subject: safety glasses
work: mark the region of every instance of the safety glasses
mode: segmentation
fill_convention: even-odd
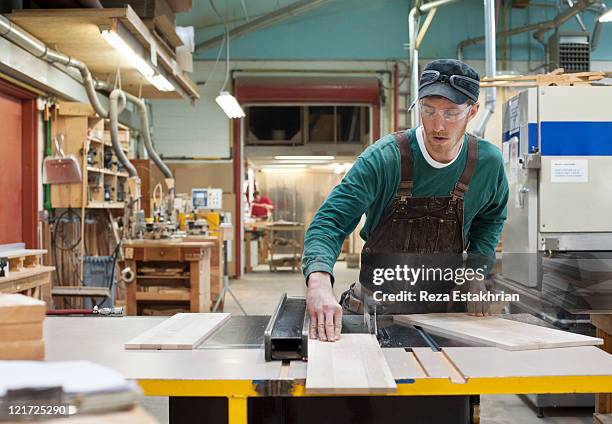
[[[442,109],[437,109],[427,105],[425,105],[419,100],[419,109],[423,118],[423,119],[432,120],[438,115],[445,121],[450,123],[454,123],[459,121],[466,117],[470,110],[471,110],[472,106],[462,108]]]
[[[471,78],[460,75],[453,75],[449,76],[445,74],[441,74],[439,71],[433,70],[427,70],[422,73],[419,84],[419,91],[427,86],[437,82],[445,82],[450,84],[453,88],[467,96],[470,99],[476,102],[479,98],[473,93],[479,91],[480,84],[479,81]]]

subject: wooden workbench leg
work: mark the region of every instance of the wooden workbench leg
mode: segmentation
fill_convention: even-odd
[[[137,302],[136,298],[137,286],[137,277],[131,282],[126,283],[126,315],[131,316],[137,315]],[[132,271],[135,275],[137,274],[136,261],[132,260],[126,261],[126,266],[130,267]]]
[[[248,397],[228,397],[228,424],[248,424]]]
[[[203,312],[200,309],[200,260],[196,261],[189,261],[190,267],[190,312],[193,313]]]
[[[603,350],[609,353],[612,353],[612,314],[595,314],[591,316],[591,320],[596,329],[596,336],[603,339],[604,343],[599,347]],[[612,414],[612,393],[600,393],[596,395],[595,412],[599,414]]]

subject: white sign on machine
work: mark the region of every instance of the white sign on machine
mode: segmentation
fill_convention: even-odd
[[[588,159],[576,159],[568,158],[566,159],[557,159],[551,160],[551,183],[584,183],[588,182]]]

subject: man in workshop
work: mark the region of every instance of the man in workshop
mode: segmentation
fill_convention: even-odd
[[[374,303],[378,313],[468,312],[472,315],[483,316],[489,314],[489,302],[480,300],[460,302],[439,299],[453,299],[456,292],[475,294],[468,299],[484,299],[477,294],[487,293],[484,280],[495,261],[495,250],[506,216],[508,189],[501,152],[495,145],[466,133],[467,124],[478,114],[479,75],[473,68],[458,60],[445,59],[432,61],[425,67],[420,79],[417,103],[421,125],[415,128],[384,136],[361,154],[345,177],[332,191],[318,210],[306,233],[303,260],[303,270],[307,286],[307,307],[310,317],[310,337],[332,342],[340,338],[343,313],[362,313]],[[470,278],[456,278],[450,281],[430,280],[398,281],[386,285],[387,291],[412,292],[411,301],[381,302],[372,294],[386,287],[374,278],[378,264],[390,268],[407,265],[416,270],[435,264],[442,266],[439,258],[447,258],[457,276],[467,277],[469,270],[485,270],[479,274],[472,272]],[[367,218],[360,236],[366,241],[361,254],[360,280],[341,296],[340,305],[333,292],[333,268],[344,240],[355,228],[364,212]],[[425,300],[417,295],[426,292]]]
[[[274,209],[274,205],[270,198],[266,196],[262,196],[259,191],[255,191],[253,195],[253,199],[251,213],[252,217],[265,220],[271,214]]]

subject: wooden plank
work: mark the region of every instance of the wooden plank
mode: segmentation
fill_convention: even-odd
[[[605,330],[603,327],[607,327],[610,323],[609,318],[610,320],[611,315],[593,315],[591,316],[593,324],[596,326],[596,335],[604,340],[603,345],[599,347],[608,354],[612,353],[612,334]],[[612,413],[612,393],[598,393],[596,396],[596,412],[603,414],[608,414]],[[594,317],[599,318],[593,321]]]
[[[612,334],[612,314],[592,314],[591,317],[591,323],[597,328],[608,334]]]
[[[39,322],[45,319],[46,307],[45,302],[26,296],[19,294],[0,294],[0,324],[24,323]]]
[[[40,256],[47,253],[47,249],[19,249],[21,250],[0,251],[0,257],[14,258],[18,257],[27,256]]]
[[[612,424],[612,414],[605,414],[595,413],[593,419],[594,417],[594,424]]]
[[[308,360],[306,386],[306,392],[311,393],[342,394],[362,394],[395,392],[396,384],[380,347],[374,335],[366,334],[344,334],[340,340],[332,343],[315,340],[309,340],[308,349]]]
[[[492,346],[508,350],[523,350],[578,346],[593,346],[603,344],[602,339],[567,332],[505,319],[496,316],[484,317],[475,317],[460,313],[454,314],[427,314],[397,315],[393,317],[395,321],[406,324],[418,325],[430,332],[477,345]]]
[[[0,292],[9,293],[16,293],[30,289],[34,287],[42,286],[50,283],[50,273],[56,269],[54,267],[44,266],[17,272],[9,272],[8,277],[0,277]]]
[[[43,327],[42,322],[34,322],[31,323],[0,324],[0,340],[3,342],[9,342],[31,340],[43,340]]]
[[[43,360],[45,352],[43,340],[35,340],[33,341],[29,340],[27,341],[5,342],[0,342],[0,360]]]
[[[125,349],[147,349],[170,350],[188,350],[193,349],[197,346],[209,335],[231,317],[229,313],[199,313],[195,314],[191,313],[178,313],[172,317],[129,341],[125,343]]]
[[[139,301],[190,301],[190,292],[150,292],[136,291],[136,300]]]
[[[52,296],[64,296],[87,297],[103,297],[107,298],[110,297],[110,292],[108,288],[102,287],[95,287],[91,286],[87,287],[81,286],[58,286],[51,289]]]

